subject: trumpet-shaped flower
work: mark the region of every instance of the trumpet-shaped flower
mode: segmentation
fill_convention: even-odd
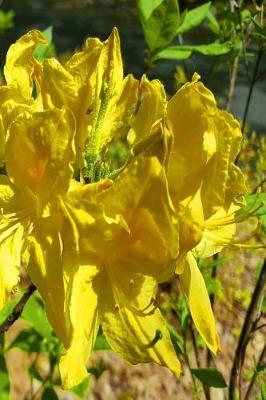
[[[28,111],[21,112],[11,125],[6,145],[5,163],[6,163],[7,176],[1,174],[0,199],[1,212],[0,223],[0,253],[1,257],[0,282],[0,308],[4,305],[8,295],[19,280],[19,270],[22,253],[27,260],[33,240],[38,241],[41,251],[38,263],[29,266],[28,271],[31,278],[34,283],[38,281],[38,288],[45,301],[48,318],[56,331],[65,343],[67,342],[68,331],[64,314],[64,286],[62,272],[60,268],[61,250],[60,227],[62,223],[62,214],[59,210],[59,197],[67,191],[73,171],[72,166],[74,159],[73,139],[75,130],[75,122],[71,112],[64,108],[32,114]],[[36,277],[42,277],[39,281]]]
[[[7,54],[7,59],[4,72],[8,87],[18,92],[21,97],[20,103],[26,104],[30,103],[34,109],[39,111],[67,106],[73,113],[76,119],[76,132],[75,136],[76,154],[76,168],[82,169],[89,164],[89,169],[98,158],[100,152],[112,138],[128,130],[128,123],[135,111],[137,100],[138,82],[130,74],[123,80],[123,68],[121,56],[119,35],[115,28],[107,40],[103,42],[96,38],[87,38],[83,51],[75,53],[63,66],[56,58],[45,59],[41,64],[34,57],[34,52],[38,45],[47,43],[40,31],[33,30],[24,35],[14,44],[10,48]],[[36,99],[32,97],[34,84],[36,88]]]
[[[71,183],[76,149],[81,157],[86,149],[87,164],[96,161],[99,153],[113,135],[128,129],[127,122],[131,117],[136,105],[137,82],[130,76],[123,80],[122,65],[118,33],[115,29],[109,39],[103,43],[96,39],[88,39],[84,50],[71,58],[63,68],[55,59],[45,60],[42,65],[35,60],[33,54],[37,45],[44,42],[39,31],[33,31],[23,36],[9,50],[5,71],[8,91],[16,91],[19,97],[6,119],[5,151],[3,155],[8,176],[1,176],[0,199],[2,213],[0,225],[0,255],[5,262],[1,263],[0,278],[0,308],[4,305],[7,297],[19,279],[19,269],[22,258],[31,279],[43,297],[49,321],[62,341],[66,350],[61,360],[60,368],[64,386],[69,387],[76,385],[87,375],[86,363],[93,346],[100,323],[113,349],[133,363],[151,361],[167,366],[178,376],[181,370],[163,318],[155,303],[157,284],[173,275],[179,250],[177,222],[168,191],[164,170],[156,159],[151,157],[141,158],[129,165],[114,183],[107,180],[85,185]],[[32,93],[35,82],[37,89],[37,97],[33,98]]]
[[[73,111],[77,122],[76,142],[77,164],[80,169],[88,165],[89,169],[98,160],[100,152],[113,137],[126,129],[136,106],[138,84],[131,74],[123,80],[123,69],[118,31],[114,28],[109,38],[103,42],[95,38],[88,38],[82,51],[74,54],[63,67],[56,59],[46,59],[35,74],[38,92],[44,109],[66,105]]]
[[[0,161],[3,165],[5,157],[5,145],[8,135],[10,123],[14,120],[21,111],[33,109],[41,111],[39,102],[33,99],[32,95],[34,86],[33,76],[37,63],[33,56],[34,51],[39,44],[46,43],[40,32],[33,30],[19,39],[15,44],[11,45],[6,57],[6,63],[4,69],[4,74],[6,82],[6,85],[0,86]]]
[[[177,263],[176,271],[180,276],[182,287],[187,295],[192,316],[196,326],[211,350],[215,353],[219,346],[214,319],[204,281],[197,266],[195,256],[209,256],[219,251],[226,245],[233,241],[236,227],[234,213],[240,206],[236,197],[246,192],[243,175],[234,162],[240,149],[241,133],[238,122],[228,113],[218,109],[213,95],[199,80],[199,76],[195,74],[191,83],[186,84],[166,103],[165,97],[162,86],[156,81],[149,81],[143,77],[143,106],[149,92],[151,111],[146,117],[141,111],[141,106],[130,131],[129,141],[136,140],[132,152],[137,153],[141,152],[158,155],[163,160],[166,168],[170,194],[178,214],[180,234],[180,251]],[[155,144],[154,138],[158,135],[158,131],[167,157],[161,157]],[[142,125],[148,128],[140,133],[138,127],[144,118]]]
[[[1,161],[5,163],[7,175],[0,175],[0,309],[18,281],[21,258],[26,265],[29,275],[43,297],[49,321],[62,341],[65,349],[60,362],[61,378],[66,389],[78,384],[87,376],[86,364],[93,347],[100,324],[112,348],[132,363],[152,361],[170,368],[177,377],[181,371],[163,318],[156,304],[157,286],[177,272],[187,297],[195,325],[214,354],[220,346],[205,284],[195,257],[212,255],[234,240],[236,225],[234,213],[239,208],[238,195],[245,193],[244,178],[234,162],[240,148],[241,136],[238,122],[229,114],[218,109],[213,95],[199,80],[198,74],[168,101],[160,81],[150,81],[144,76],[139,84],[130,74],[124,79],[118,32],[115,28],[109,38],[103,42],[94,38],[87,39],[83,50],[75,54],[63,65],[53,58],[39,63],[34,57],[35,47],[46,42],[40,32],[32,31],[20,38],[9,50],[4,71],[7,85],[0,88],[0,129]],[[96,165],[109,142],[127,132],[133,159],[113,181],[105,179],[97,182]],[[81,173],[81,182],[72,181],[74,170]]]
[[[167,366],[178,376],[180,369],[164,320],[155,304],[157,283],[167,279],[173,274],[178,253],[178,232],[163,170],[159,162],[154,158],[142,158],[130,165],[117,179],[113,184],[107,181],[86,185],[78,192],[72,191],[65,202],[65,214],[69,222],[65,229],[72,232],[76,246],[64,253],[65,270],[72,271],[75,266],[70,303],[70,317],[73,330],[71,343],[62,357],[60,367],[64,387],[70,387],[77,384],[87,375],[86,362],[94,343],[100,323],[112,348],[132,363],[152,361]]]

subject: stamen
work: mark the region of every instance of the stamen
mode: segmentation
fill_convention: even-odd
[[[163,335],[161,331],[157,329],[155,333],[155,335],[151,342],[144,347],[147,348],[147,349],[155,346],[156,343],[163,338]]]
[[[208,219],[204,224],[204,226],[208,229],[212,229],[210,228],[216,229],[217,226],[223,226],[230,225],[235,223],[239,223],[243,222],[250,217],[254,216],[254,215],[260,208],[264,206],[264,203],[262,202],[254,208],[254,206],[256,202],[256,199],[255,202],[252,204],[250,209],[243,212],[243,214],[235,217],[235,213],[232,213],[227,216],[219,218],[214,218],[208,221]]]

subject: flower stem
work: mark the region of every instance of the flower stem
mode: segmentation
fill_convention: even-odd
[[[261,352],[260,356],[253,374],[249,385],[245,396],[244,399],[244,400],[248,400],[249,397],[252,391],[256,378],[258,374],[258,371],[259,367],[263,365],[264,360],[266,356],[266,344],[265,344]]]
[[[247,342],[250,334],[253,321],[256,319],[256,313],[261,300],[266,283],[266,259],[265,259],[251,299],[246,315],[239,339],[237,347],[235,354],[231,371],[229,387],[229,400],[235,400],[235,394],[237,383],[239,379],[239,373],[241,370],[244,361]],[[241,393],[239,393],[239,398],[241,398]]]
[[[254,87],[257,77],[260,63],[262,58],[263,53],[263,49],[262,46],[258,52],[255,65],[251,82],[249,88],[249,90],[246,102],[244,113],[241,130],[243,134],[245,127],[248,113],[252,95]]]
[[[31,283],[27,288],[22,297],[19,301],[14,308],[12,312],[0,326],[0,334],[1,334],[7,331],[19,317],[20,317],[27,302],[33,293],[36,289],[35,285]]]

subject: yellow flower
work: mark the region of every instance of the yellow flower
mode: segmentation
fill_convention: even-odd
[[[153,361],[171,369],[177,377],[180,373],[180,367],[163,318],[155,303],[158,282],[166,280],[174,273],[175,263],[178,253],[178,233],[162,167],[156,158],[141,158],[125,169],[113,184],[109,181],[102,181],[98,183],[85,185],[77,192],[70,192],[64,200],[66,221],[65,228],[69,238],[71,230],[76,245],[71,249],[66,245],[64,255],[65,274],[72,287],[70,303],[70,317],[73,330],[71,343],[62,357],[60,364],[61,375],[64,387],[68,388],[78,384],[87,376],[86,363],[94,344],[98,329],[100,324],[112,348],[132,363]]]
[[[136,107],[138,84],[131,74],[123,80],[123,69],[118,31],[115,27],[108,39],[103,42],[96,38],[87,38],[83,51],[76,53],[62,66],[58,60],[52,58],[44,60],[35,75],[38,91],[44,109],[56,107],[68,106],[74,113],[77,123],[76,141],[77,165],[80,169],[86,166],[85,158],[90,167],[99,157],[100,152],[105,145],[112,140],[114,134],[119,135],[121,131],[127,129],[128,122]]]
[[[41,33],[36,30],[32,30],[20,38],[15,44],[11,45],[7,53],[6,59],[6,63],[4,67],[4,74],[7,85],[12,88],[18,90],[22,98],[31,99],[34,85],[33,81],[33,77],[37,62],[34,58],[33,55],[36,48],[39,44],[45,44],[46,41]]]
[[[213,94],[199,80],[199,76],[195,73],[191,83],[186,84],[166,103],[165,96],[162,86],[156,81],[149,81],[144,77],[142,81],[143,88],[142,101],[129,137],[130,143],[134,143],[133,153],[155,154],[165,165],[170,194],[176,210],[179,222],[180,244],[180,250],[176,268],[176,272],[180,275],[181,284],[188,298],[191,313],[196,326],[211,350],[217,352],[219,345],[214,319],[204,281],[199,270],[194,256],[209,256],[219,251],[225,246],[233,241],[236,227],[234,212],[241,207],[236,197],[246,192],[243,175],[234,162],[239,151],[242,137],[238,122],[228,113],[218,109]],[[147,115],[141,112],[148,96],[151,110]],[[161,150],[156,144],[155,137],[160,144]],[[144,126],[145,130],[140,131],[139,126]],[[164,156],[160,155],[163,148]]]
[[[96,38],[87,38],[83,51],[75,53],[63,66],[56,58],[45,59],[41,65],[34,57],[34,52],[37,46],[46,42],[40,31],[33,30],[24,35],[14,44],[10,48],[7,54],[7,60],[4,69],[4,73],[8,87],[17,92],[21,99],[15,103],[30,104],[35,111],[39,111],[67,106],[73,113],[76,119],[76,133],[75,137],[76,155],[76,169],[81,169],[95,162],[99,157],[100,152],[113,137],[123,134],[129,129],[129,122],[136,108],[138,87],[138,81],[130,75],[123,79],[123,69],[118,31],[114,28],[109,38],[103,42]],[[32,97],[34,86],[36,90],[36,98]],[[1,125],[0,126],[0,140],[2,140]]]
[[[5,152],[5,143],[8,137],[9,125],[17,116],[21,111],[33,109],[37,110],[39,107],[38,101],[33,99],[32,94],[34,86],[33,78],[34,72],[38,63],[33,56],[34,51],[39,44],[46,43],[40,32],[33,30],[23,36],[14,44],[8,50],[6,58],[6,63],[4,69],[4,74],[6,82],[6,85],[0,86],[0,162],[4,164]]]
[[[219,251],[226,245],[234,240],[236,226],[233,214],[240,206],[235,196],[245,194],[244,178],[240,170],[234,163],[236,157],[239,151],[242,137],[239,124],[230,114],[217,108],[215,100],[211,92],[198,80],[199,76],[195,74],[191,82],[185,85],[170,99],[167,109],[167,115],[169,126],[174,136],[174,143],[169,162],[168,178],[169,188],[172,198],[180,217],[180,225],[189,227],[182,237],[181,233],[180,256],[176,271],[180,274],[180,280],[188,297],[192,315],[196,326],[211,350],[215,353],[220,345],[216,333],[215,324],[203,279],[200,275],[194,256],[209,256]]]
[[[1,176],[0,203],[2,213],[0,224],[0,255],[3,260],[0,271],[0,308],[13,288],[18,282],[21,257],[25,263],[30,277],[44,299],[48,319],[65,346],[66,352],[62,357],[60,366],[64,387],[70,387],[80,383],[87,374],[86,363],[93,346],[100,324],[113,349],[133,363],[151,361],[167,366],[178,376],[180,367],[163,318],[155,303],[158,282],[168,279],[174,272],[178,251],[178,231],[173,208],[168,191],[164,171],[156,158],[141,158],[129,165],[114,183],[106,180],[95,184],[82,185],[71,181],[75,159],[74,141],[80,168],[86,154],[88,166],[96,160],[102,148],[116,135],[124,134],[129,128],[128,122],[136,108],[138,83],[131,75],[123,80],[123,73],[118,33],[115,29],[105,43],[95,39],[87,39],[84,50],[70,58],[64,67],[55,59],[45,60],[42,65],[34,59],[34,49],[44,40],[39,31],[32,31],[20,38],[9,50],[5,70],[7,86],[3,91],[10,91],[10,97],[3,100],[3,106],[9,108],[3,129],[5,133],[6,148],[3,154],[8,176]],[[35,99],[31,94],[35,83],[37,91]],[[8,106],[6,100],[14,102]]]
[[[0,205],[1,209],[0,226],[0,309],[4,305],[8,295],[19,280],[19,271],[22,253],[29,263],[28,270],[31,279],[37,287],[45,301],[47,315],[53,327],[63,341],[67,345],[70,333],[64,313],[65,309],[65,290],[62,271],[62,248],[60,230],[63,220],[59,205],[59,198],[67,191],[73,171],[72,166],[74,159],[74,144],[75,122],[71,112],[64,108],[62,110],[54,109],[50,111],[31,113],[27,110],[20,113],[10,126],[6,147],[5,161],[8,176],[0,175]],[[33,243],[39,247],[38,260],[32,264]]]

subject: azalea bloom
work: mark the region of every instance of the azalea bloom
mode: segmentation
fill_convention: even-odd
[[[61,248],[60,229],[62,218],[59,209],[59,197],[67,191],[73,171],[72,166],[74,159],[73,141],[75,130],[75,122],[71,112],[65,109],[54,109],[54,110],[31,114],[27,111],[21,112],[11,125],[6,145],[5,163],[8,176],[1,175],[1,182],[0,201],[2,213],[0,223],[1,236],[0,241],[1,264],[0,283],[0,308],[4,305],[7,297],[19,280],[19,271],[22,253],[27,259],[32,240],[41,244],[41,252],[38,265],[29,265],[28,271],[32,281],[36,282],[36,276],[41,275],[42,283],[37,286],[46,303],[46,308],[49,320],[61,337],[66,341],[65,318],[61,312],[59,299],[62,291],[64,293],[62,274],[60,267]]]
[[[73,172],[75,122],[71,112],[66,109],[34,113],[23,111],[11,125],[6,146],[6,165],[8,176],[1,176],[1,205],[2,211],[0,252],[2,259],[1,268],[0,305],[3,306],[9,293],[18,282],[21,254],[32,282],[36,285],[44,300],[48,319],[67,350],[61,361],[61,373],[64,387],[71,387],[81,382],[87,374],[86,363],[93,346],[100,323],[113,349],[133,363],[151,361],[167,366],[178,376],[181,370],[163,318],[154,303],[158,283],[170,277],[173,273],[178,252],[178,232],[163,170],[159,162],[154,158],[140,159],[128,167],[114,183],[107,181],[85,185],[70,183]],[[160,338],[153,342],[159,331]]]
[[[157,155],[165,165],[170,194],[178,215],[180,239],[180,250],[175,272],[179,275],[182,287],[187,296],[189,305],[194,322],[201,335],[211,350],[216,353],[219,347],[219,342],[215,326],[215,322],[204,281],[196,262],[196,257],[213,255],[219,251],[225,246],[233,242],[236,229],[236,220],[233,213],[243,205],[237,197],[246,193],[243,175],[234,162],[239,151],[242,136],[238,122],[228,113],[218,109],[213,95],[199,80],[199,76],[195,74],[191,82],[186,84],[167,102],[163,87],[158,80],[150,81],[144,76],[141,83],[141,103],[129,134],[129,142],[133,144],[133,153],[138,154],[142,152]],[[149,109],[145,115],[144,109]],[[165,151],[162,157],[162,147]]]
[[[139,82],[130,75],[124,79],[118,32],[115,28],[109,38],[103,42],[95,38],[88,38],[83,50],[75,54],[63,65],[54,58],[39,63],[33,56],[38,45],[46,43],[41,33],[34,30],[21,37],[9,50],[4,71],[7,85],[0,88],[0,129],[1,159],[8,174],[0,176],[0,258],[0,308],[4,305],[9,294],[18,282],[21,259],[26,266],[30,277],[42,296],[49,321],[64,345],[60,368],[63,386],[69,388],[78,384],[87,376],[86,364],[92,350],[100,325],[112,348],[132,363],[152,361],[169,368],[178,378],[180,367],[165,322],[156,304],[157,285],[177,273],[187,298],[195,325],[211,350],[216,353],[220,345],[205,284],[195,257],[212,255],[234,240],[236,222],[233,214],[240,206],[237,196],[246,192],[241,171],[233,164],[240,147],[241,135],[238,122],[229,114],[217,108],[213,95],[199,80],[197,74],[168,101],[162,84],[158,80],[150,81],[144,76]],[[129,157],[124,166],[112,175],[114,180],[101,178],[97,171],[110,141],[127,137],[130,148]]]
[[[120,46],[120,39],[116,28],[114,28],[109,38],[103,42],[96,38],[87,38],[83,51],[75,53],[63,66],[56,58],[45,59],[42,64],[36,63],[34,78],[36,83],[38,96],[44,110],[56,107],[68,106],[74,113],[77,123],[77,129],[75,137],[76,149],[76,168],[82,169],[87,167],[90,171],[99,159],[99,155],[102,149],[116,136],[122,135],[127,128],[129,120],[136,107],[138,86],[137,81],[131,74],[123,79],[123,67]],[[94,180],[94,176],[89,176],[90,180]]]
[[[89,118],[85,108],[80,116],[64,106],[70,106],[75,112],[80,104],[79,87],[76,81],[71,104],[67,96],[60,101],[48,104],[48,99],[56,99],[59,91],[65,94],[65,86],[60,84],[53,90],[54,69],[47,72],[48,68],[57,64],[56,60],[48,60],[42,67],[33,57],[34,50],[41,41],[40,32],[32,31],[17,41],[9,50],[5,70],[7,85],[4,90],[10,92],[14,106],[6,119],[4,160],[8,176],[2,176],[1,206],[2,210],[0,252],[4,260],[11,260],[2,263],[0,307],[4,305],[7,297],[19,280],[19,269],[22,258],[31,279],[43,297],[49,321],[64,344],[65,352],[60,363],[63,385],[68,388],[78,384],[87,376],[86,364],[94,343],[100,324],[112,348],[132,363],[152,361],[169,367],[178,378],[180,371],[180,366],[163,318],[155,303],[158,282],[168,279],[173,274],[179,249],[177,224],[163,168],[156,158],[141,158],[133,163],[114,181],[103,180],[96,184],[83,185],[72,180],[75,157],[76,121]],[[120,55],[117,34],[115,30],[105,44],[97,40],[88,41],[86,46],[104,47],[103,55],[99,56],[98,81],[104,81],[100,86],[108,87],[104,107],[110,111],[108,117],[104,116],[103,126],[96,122],[103,117],[100,109],[91,126],[91,141],[98,137],[102,142],[97,149],[98,153],[105,142],[99,135],[106,135],[107,121],[114,120],[117,129],[124,129],[122,115],[129,112],[126,106],[130,97],[134,105],[135,80],[129,76],[124,84],[120,78],[119,95],[115,97],[117,81],[113,76],[117,71],[108,69],[114,55]],[[103,89],[99,88],[91,113],[96,109]],[[124,88],[130,84],[133,88],[133,96],[127,96]],[[34,82],[39,85],[36,98],[31,98]],[[80,65],[80,54],[72,59]],[[103,67],[107,62],[107,72]]]
[[[173,275],[178,254],[178,231],[163,169],[156,158],[141,158],[129,166],[117,179],[114,183],[103,181],[93,184],[84,185],[78,193],[70,192],[65,203],[65,214],[71,223],[67,229],[72,232],[75,246],[64,251],[64,268],[74,274],[70,302],[70,318],[73,331],[71,342],[60,362],[60,369],[64,387],[72,387],[87,376],[86,362],[93,347],[100,323],[107,339],[113,349],[132,363],[152,361],[170,368],[178,378],[180,371],[180,366],[171,342],[164,320],[155,302],[158,283],[164,281]]]

